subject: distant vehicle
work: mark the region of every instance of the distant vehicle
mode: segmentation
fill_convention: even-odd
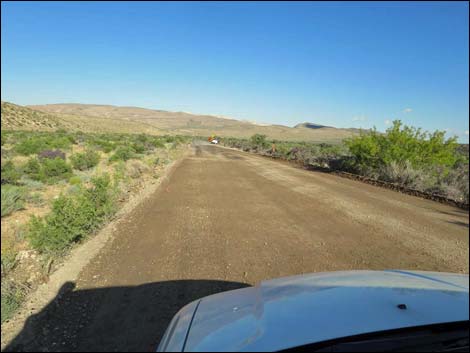
[[[213,144],[218,144],[219,142],[219,138],[215,135],[211,135],[208,139],[209,142]]]
[[[331,351],[444,351],[463,352],[469,350],[469,276],[460,274],[410,271],[349,271],[341,272],[321,273],[266,281],[255,287],[236,290],[205,297],[186,306],[175,315],[159,345],[158,351]]]

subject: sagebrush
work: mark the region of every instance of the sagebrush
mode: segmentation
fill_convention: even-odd
[[[94,230],[114,211],[113,194],[109,176],[106,175],[92,179],[92,187],[88,189],[82,187],[81,192],[68,195],[62,195],[53,203],[51,212],[45,218],[33,217],[30,222],[29,227],[28,238],[32,247],[43,253],[60,253],[72,244],[80,241]]]

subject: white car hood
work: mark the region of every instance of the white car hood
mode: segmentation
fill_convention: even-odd
[[[408,327],[467,320],[469,319],[469,275],[425,272],[383,271],[350,271],[342,272],[322,273],[292,277],[264,282],[257,286],[218,294],[204,298],[199,302],[191,323],[185,344],[185,351],[274,351],[337,338],[372,332]],[[404,310],[398,308],[401,303],[408,307]]]

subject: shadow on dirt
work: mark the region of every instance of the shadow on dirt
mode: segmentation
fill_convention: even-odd
[[[462,227],[469,228],[469,224],[465,223],[466,222],[456,221],[448,221],[448,223],[454,224]]]
[[[28,318],[23,329],[3,351],[154,351],[172,318],[184,305],[208,295],[250,286],[243,283],[206,280],[181,280],[146,284],[138,286],[101,288],[81,290],[75,290],[75,284],[71,282],[65,284],[52,302],[39,313]]]
[[[452,216],[467,216],[468,218],[468,212],[467,210],[457,209],[450,212],[443,211],[441,210],[439,211],[440,213]]]
[[[222,155],[224,156],[224,157],[231,160],[243,160],[246,159],[242,157],[237,155],[231,155],[226,153]]]

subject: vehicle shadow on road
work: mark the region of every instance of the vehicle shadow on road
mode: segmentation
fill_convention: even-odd
[[[448,223],[453,224],[467,228],[469,228],[469,224],[464,222],[458,221],[447,221]]]
[[[73,282],[66,283],[52,301],[39,313],[28,318],[22,330],[3,351],[154,351],[172,318],[184,305],[208,295],[250,286],[243,283],[209,280],[181,280],[152,283],[143,285],[76,290]]]

